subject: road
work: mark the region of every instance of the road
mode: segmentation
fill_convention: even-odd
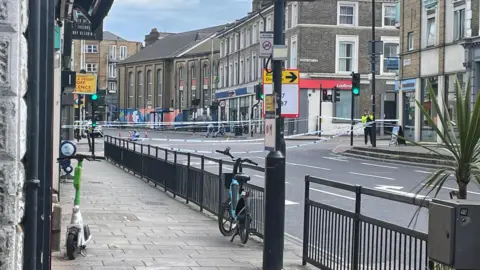
[[[306,175],[367,187],[406,193],[411,193],[412,197],[433,170],[420,167],[389,163],[380,163],[372,161],[340,156],[331,151],[336,148],[349,145],[349,138],[337,138],[326,142],[314,143],[310,141],[287,141],[286,196],[286,232],[293,237],[301,239],[303,230],[304,196],[305,190],[304,180]],[[242,140],[235,142],[224,139],[206,139],[199,134],[193,135],[170,132],[148,132],[150,140],[146,140],[142,143],[165,148],[173,148],[199,152],[206,156],[218,158],[226,158],[220,154],[213,152],[217,149],[222,150],[229,146],[235,156],[249,157],[264,167],[266,153],[263,149],[263,141]],[[362,214],[407,227],[417,211],[417,207],[376,198],[366,196],[362,197]],[[347,191],[335,189],[329,187],[312,184],[310,188],[311,199],[333,206],[353,211],[355,194]],[[427,228],[427,211],[421,210],[416,219],[415,225],[409,227],[425,232]],[[259,171],[245,170],[252,178],[250,183],[259,186],[264,187],[264,175]],[[451,175],[448,182],[437,197],[447,198],[450,191],[455,189],[456,183]],[[469,199],[480,200],[480,190],[476,184],[470,184],[469,189]],[[218,173],[218,166],[214,163],[205,163],[205,169],[214,173]],[[118,136],[118,130],[106,130],[107,135]],[[199,166],[200,162],[192,158],[191,162],[192,166]],[[179,157],[178,162],[186,163],[186,156]],[[224,170],[232,170],[230,166],[224,166]],[[421,195],[428,195],[425,190]],[[385,141],[378,144],[389,143]]]

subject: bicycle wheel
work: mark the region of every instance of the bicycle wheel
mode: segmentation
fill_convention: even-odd
[[[235,232],[236,227],[236,223],[231,215],[230,208],[230,200],[228,200],[222,205],[222,209],[220,213],[219,212],[218,221],[219,229],[222,235],[226,236],[230,236],[234,234]]]
[[[245,244],[248,242],[249,236],[250,214],[246,213],[242,222],[240,223],[239,228],[239,233],[241,240],[242,243]]]

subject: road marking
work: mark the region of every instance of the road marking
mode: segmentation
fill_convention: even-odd
[[[447,187],[443,187],[441,188],[454,191],[458,191],[458,189],[454,188]],[[467,191],[467,193],[478,195],[480,195],[480,193],[478,192]],[[423,183],[421,184],[425,186],[427,184]]]
[[[266,178],[264,176],[255,174],[254,176],[257,177],[262,178]]]
[[[381,186],[376,186],[375,189],[376,189],[388,192],[405,196],[413,198],[418,198],[423,199],[427,197],[428,196],[419,195],[419,194],[401,191],[404,187],[399,186],[395,186],[379,185]]]
[[[415,170],[414,171],[416,172],[426,174],[431,174],[432,172],[427,171]]]
[[[397,169],[399,168],[397,167],[382,165],[367,163],[362,163],[360,164],[371,166],[386,168]]]
[[[393,178],[380,176],[374,175],[365,174],[353,172],[348,172],[351,174],[362,176],[371,177],[383,179],[387,180],[391,180],[394,181],[395,179]]]
[[[342,195],[330,192],[317,189],[313,188],[310,188],[310,190],[314,191],[319,192],[330,195],[351,200],[355,200],[355,198]]]
[[[331,169],[319,167],[313,166],[302,164],[291,163],[287,162],[288,165],[290,165],[304,167],[323,170],[329,170],[327,171],[331,170]]]
[[[331,157],[324,157],[322,158],[332,160],[344,162],[350,162],[348,160],[344,159],[337,158]]]
[[[299,203],[287,200],[285,200],[285,205],[295,205],[299,204]]]

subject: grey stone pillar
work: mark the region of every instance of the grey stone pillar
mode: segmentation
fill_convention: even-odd
[[[26,123],[27,111],[26,104],[23,98],[26,93],[27,87],[27,42],[23,35],[26,30],[28,17],[26,0],[1,0],[0,5],[0,23],[5,26],[0,29],[0,263],[0,270],[21,270],[23,263],[23,231],[20,222],[24,215],[24,198],[23,189],[25,178],[25,170],[21,161],[26,151]]]

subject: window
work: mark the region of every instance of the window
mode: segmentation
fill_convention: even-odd
[[[228,50],[228,39],[225,39],[224,44],[224,56],[225,56],[229,53]]]
[[[284,24],[285,29],[287,29],[291,28],[291,15],[290,17],[291,13],[290,14],[291,10],[291,5],[287,5],[285,9],[285,15],[284,13],[285,19],[284,18],[285,22]]]
[[[152,72],[153,71],[149,70],[147,72],[147,106],[152,106],[153,104],[153,87],[152,82],[153,84]]]
[[[250,72],[250,58],[251,57],[247,56],[246,61],[245,79],[245,83],[246,81],[247,83],[251,81],[250,76],[251,75]]]
[[[338,5],[337,16],[337,21],[339,25],[357,25],[357,6],[355,3],[345,2],[339,2]]]
[[[342,118],[347,118],[347,119],[351,117],[351,109],[352,95],[350,91],[338,91],[340,94],[340,101],[335,103],[334,108],[335,106],[335,116],[333,117]],[[355,103],[354,106],[356,105]]]
[[[144,98],[143,79],[143,73],[140,71],[138,71],[137,76],[137,107],[140,109],[144,108]]]
[[[109,78],[116,78],[116,65],[114,64],[110,64],[108,65],[109,69]]]
[[[258,78],[262,78],[263,64],[262,58],[258,58]]]
[[[179,68],[179,80],[183,80],[184,78],[184,70],[182,66],[180,67]]]
[[[256,80],[257,78],[257,62],[256,53],[254,53],[253,52],[252,57],[251,66],[252,64],[251,71],[251,78],[252,80]]]
[[[162,69],[158,69],[156,73],[157,87],[157,107],[162,107],[163,109],[163,74]]]
[[[434,16],[427,18],[427,46],[434,46],[436,42],[436,20]]]
[[[209,78],[209,68],[208,63],[204,63],[203,68],[203,78]]]
[[[133,72],[129,72],[128,79],[128,105],[127,103],[128,108],[135,108],[135,100],[134,98],[135,94],[134,87],[134,83]]]
[[[109,82],[108,84],[108,88],[109,92],[116,92],[116,82]]]
[[[85,45],[85,52],[88,53],[98,53],[98,45]]]
[[[228,66],[226,62],[225,61],[224,68],[224,74],[223,87],[227,87],[228,85]]]
[[[230,36],[229,41],[229,53],[233,53],[234,51],[234,46],[233,48],[234,43],[233,40],[233,36]]]
[[[266,27],[266,31],[272,31],[272,18],[269,16],[267,19]]]
[[[295,27],[298,23],[298,4],[296,3],[295,2],[292,6],[292,27]]]
[[[337,58],[336,68],[337,72],[342,73],[350,73],[357,70],[357,52],[358,36],[337,36],[336,58]]]
[[[109,48],[109,58],[113,60],[116,60],[116,52],[117,46],[115,45],[110,45]]]
[[[464,38],[465,26],[465,9],[463,8],[454,11],[454,40],[459,40]]]
[[[192,65],[191,68],[191,79],[196,79],[196,69],[195,65]]]
[[[394,27],[396,23],[396,9],[395,5],[385,4],[384,3],[382,13],[383,11],[383,27]]]
[[[98,64],[91,63],[87,63],[86,66],[86,72],[97,72],[98,70]]]
[[[238,85],[238,63],[239,62],[235,61],[234,66],[234,76],[233,74],[234,80],[233,85]]]
[[[246,31],[246,43],[245,47],[246,47],[250,46],[251,42],[251,31],[249,27]]]
[[[262,21],[261,19],[260,24],[259,31],[265,31],[264,27],[265,27],[263,19]]]
[[[234,39],[234,45],[235,51],[238,51],[239,49],[238,47],[239,43],[238,45],[239,41],[238,43],[239,38],[238,34],[235,34]]]
[[[386,73],[394,73],[398,71],[399,67],[398,62],[399,64],[399,43],[400,41],[398,37],[387,37],[383,38],[382,36],[382,40],[384,45],[384,52],[382,56],[381,54],[380,68],[381,66],[381,73],[385,74]]]
[[[414,34],[413,32],[409,32],[407,38],[408,46],[408,50],[413,50],[414,48]]]
[[[295,36],[293,36],[291,41],[290,52],[290,64],[289,68],[297,68],[297,37]]]
[[[220,79],[219,81],[220,87],[224,87],[225,86],[224,83],[225,79],[223,71],[223,67],[220,67]]]
[[[254,44],[258,42],[257,36],[258,36],[257,24],[256,23],[253,25],[252,34],[252,44]]]
[[[242,30],[240,36],[240,49],[243,49],[245,46],[244,42],[245,40],[245,34],[244,30]]]
[[[120,46],[120,60],[123,60],[127,58],[128,50],[127,52],[127,47],[125,46]]]
[[[223,40],[220,44],[220,57],[223,57],[224,55],[224,45]]]
[[[245,82],[244,77],[244,61],[242,58],[240,61],[239,72],[239,76],[240,76],[239,80],[239,84],[243,84]]]
[[[228,66],[228,85],[226,86],[233,86],[234,84],[234,71],[233,69],[234,67],[232,62],[230,62],[230,64]]]

